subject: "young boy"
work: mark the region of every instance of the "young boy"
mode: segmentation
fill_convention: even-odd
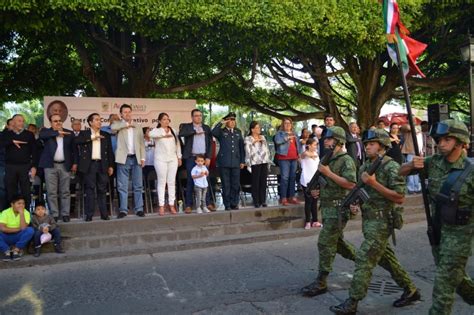
[[[62,249],[60,231],[53,216],[46,214],[46,208],[44,202],[41,201],[36,203],[35,210],[32,220],[32,225],[35,229],[34,238],[34,256],[39,257],[41,253],[41,235],[44,233],[50,233],[54,242],[55,253],[64,253],[64,250]]]
[[[25,208],[25,197],[16,194],[11,200],[11,207],[1,212],[0,217],[0,256],[3,261],[20,260],[24,249],[30,241],[33,236],[34,232],[33,228],[29,227],[30,220],[31,220],[29,212]]]
[[[208,170],[204,164],[205,162],[205,156],[201,154],[198,154],[195,159],[196,165],[192,170],[191,173],[194,183],[194,189],[196,204],[196,213],[208,213],[211,211],[207,208],[206,201],[206,196],[208,184],[207,177],[209,173]]]

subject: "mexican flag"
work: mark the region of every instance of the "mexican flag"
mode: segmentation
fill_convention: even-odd
[[[400,19],[399,8],[396,0],[383,0],[383,14],[385,31],[387,35],[391,34],[396,37],[396,42],[387,44],[388,53],[395,64],[398,64],[395,47],[394,45],[398,45],[402,62],[403,71],[405,76],[410,75],[410,76],[419,75],[425,78],[425,76],[416,64],[416,60],[423,52],[426,49],[427,45],[409,37],[409,31],[403,24]]]

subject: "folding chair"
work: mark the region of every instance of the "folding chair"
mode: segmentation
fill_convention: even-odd
[[[270,168],[267,178],[267,193],[270,199],[271,197],[272,199],[272,193],[274,197],[278,197],[279,181],[278,176],[279,178],[280,173],[280,169],[279,167],[275,165],[271,165]]]

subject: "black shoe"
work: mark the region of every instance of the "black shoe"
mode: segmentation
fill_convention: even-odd
[[[54,219],[57,223],[59,219],[59,217],[54,217]]]
[[[225,207],[225,211],[230,211],[232,209],[229,207]]]
[[[330,311],[334,312],[335,314],[342,315],[351,315],[356,314],[358,301],[354,300],[351,298],[349,298],[341,304],[336,306],[332,306],[330,307]]]
[[[110,217],[108,216],[101,216],[101,220],[110,220]]]
[[[263,202],[262,207],[267,207],[268,206],[265,202],[264,204]]]
[[[231,209],[234,210],[238,210],[239,208],[239,206],[237,205],[235,206],[231,206]]]
[[[62,248],[61,244],[54,244],[55,252],[59,254],[65,253],[64,249]]]
[[[0,254],[2,261],[7,262],[11,261],[12,260],[11,256],[11,252],[9,251],[7,251]]]
[[[396,307],[402,307],[410,305],[410,304],[421,299],[421,295],[418,289],[413,290],[415,291],[410,291],[409,289],[405,289],[405,290],[400,298],[395,301],[394,300],[393,306]]]
[[[92,216],[86,216],[85,221],[88,222],[92,221]]]
[[[261,205],[259,204],[254,204],[255,209],[256,208],[260,208]]]
[[[120,212],[117,217],[117,219],[121,219],[127,216],[127,213],[123,212]]]
[[[307,286],[303,287],[301,290],[302,295],[306,297],[312,297],[323,294],[327,292],[327,279],[328,273],[326,272],[320,272],[317,277],[315,281]]]
[[[23,254],[22,250],[18,249],[14,250],[13,249],[12,256],[12,260],[16,261],[20,260]]]
[[[69,222],[70,222],[70,217],[68,216],[64,216],[63,215],[62,220],[64,223]]]
[[[34,252],[34,257],[39,257],[41,253],[41,246],[37,247],[35,247]]]
[[[146,214],[142,211],[139,211],[135,214],[139,217],[144,217],[145,215]]]

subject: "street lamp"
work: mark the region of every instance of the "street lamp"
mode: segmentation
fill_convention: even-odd
[[[473,135],[474,129],[474,75],[473,71],[474,57],[474,39],[468,34],[468,40],[461,48],[461,53],[463,61],[468,62],[469,68],[469,76],[470,98],[470,121],[471,119],[470,127],[471,125],[470,132],[470,145],[469,156],[474,158],[474,133]]]

